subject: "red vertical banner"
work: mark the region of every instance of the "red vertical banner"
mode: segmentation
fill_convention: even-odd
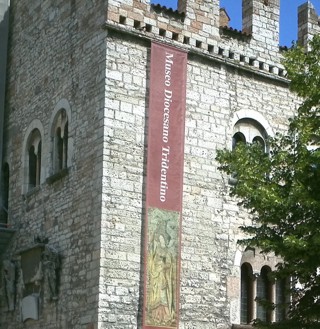
[[[182,205],[185,123],[187,53],[169,46],[152,43],[151,52],[150,92],[149,113],[147,171],[145,239],[144,288],[143,329],[149,329],[166,328],[171,329],[178,328],[179,314],[181,221]]]

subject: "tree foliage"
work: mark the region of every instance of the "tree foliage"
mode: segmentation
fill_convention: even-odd
[[[299,285],[292,284],[291,291],[292,300],[289,310],[289,321],[273,325],[259,324],[264,328],[275,326],[279,328],[320,328],[320,279],[320,37],[316,35],[310,43],[311,51],[307,52],[299,47],[295,47],[285,55],[284,64],[287,69],[291,90],[301,97],[301,104],[295,116],[288,123],[288,129],[285,134],[278,133],[275,137],[268,140],[269,150],[267,155],[258,144],[240,144],[233,151],[225,150],[218,150],[217,159],[220,165],[220,169],[228,175],[237,174],[237,183],[230,187],[231,195],[236,197],[240,200],[240,204],[252,214],[252,225],[242,227],[248,238],[240,242],[248,246],[256,247],[267,253],[273,252],[284,260],[274,275],[280,278],[290,278]]]

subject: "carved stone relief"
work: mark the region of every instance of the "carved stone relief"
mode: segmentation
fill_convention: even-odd
[[[18,293],[21,304],[21,317],[22,321],[29,319],[37,320],[39,315],[39,308],[43,299],[50,301],[56,301],[58,298],[59,272],[60,268],[60,257],[58,252],[46,244],[40,243],[29,249],[25,250],[20,253],[21,257],[21,267],[18,284]]]

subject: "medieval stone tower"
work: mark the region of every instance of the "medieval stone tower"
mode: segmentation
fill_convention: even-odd
[[[125,329],[144,328],[217,329],[246,328],[254,317],[276,322],[286,315],[282,310],[267,312],[254,301],[257,296],[276,302],[284,301],[283,282],[269,282],[267,275],[279,261],[272,256],[262,257],[257,250],[247,250],[236,244],[243,236],[238,226],[251,220],[227,194],[233,178],[220,175],[215,158],[217,149],[230,148],[239,140],[250,142],[257,140],[267,149],[267,137],[285,129],[287,121],[300,102],[289,90],[279,48],[279,0],[243,0],[243,31],[220,26],[220,0],[178,0],[178,11],[150,4],[149,0],[11,0],[0,0],[0,120],[1,193],[0,230],[1,272],[0,327],[10,329],[28,328],[39,329]],[[318,17],[309,1],[299,8],[299,42],[305,45],[319,29]]]

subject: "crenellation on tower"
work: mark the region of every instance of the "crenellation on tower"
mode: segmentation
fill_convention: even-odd
[[[243,0],[242,11],[242,22],[243,26],[242,28],[245,33],[251,34],[253,39],[259,44],[266,47],[267,52],[269,50],[278,51],[279,43],[279,26],[280,8],[280,4],[279,0]]]
[[[238,60],[246,57],[256,59],[248,64],[251,68],[267,73],[283,72],[283,67],[281,63],[282,55],[279,49],[279,0],[243,0],[243,31],[238,31],[226,26],[221,26],[220,19],[220,0],[212,1],[178,0],[178,10],[174,11],[161,5],[154,5],[146,2],[132,1],[121,4],[116,0],[111,0],[109,4],[107,19],[107,24],[131,30],[147,37],[168,43],[173,43],[187,49],[192,48],[205,54],[227,58],[241,65],[247,65],[245,61]],[[255,61],[260,64],[254,65]],[[275,67],[279,69],[269,69]]]
[[[317,13],[312,3],[309,1],[299,6],[298,11],[298,44],[306,48],[309,40],[310,41],[315,34],[320,33],[320,18]]]
[[[187,4],[188,0],[178,0],[178,11],[181,12],[186,12],[187,8]]]
[[[282,54],[279,50],[279,34],[280,0],[242,0],[242,31],[237,31],[228,27],[224,21],[220,22],[221,14],[220,1],[205,0],[201,1],[191,0],[178,0],[178,10],[174,11],[160,5],[151,5],[149,0],[129,0],[125,1],[111,0],[109,6],[107,21],[124,25],[124,20],[128,26],[136,28],[140,26],[150,32],[155,32],[162,37],[167,37],[164,41],[168,41],[168,36],[172,39],[205,51],[214,46],[223,47],[239,55],[254,57],[261,61],[281,67]],[[305,45],[312,35],[320,31],[319,18],[312,4],[310,1],[299,7],[299,30],[298,34],[299,43]]]

